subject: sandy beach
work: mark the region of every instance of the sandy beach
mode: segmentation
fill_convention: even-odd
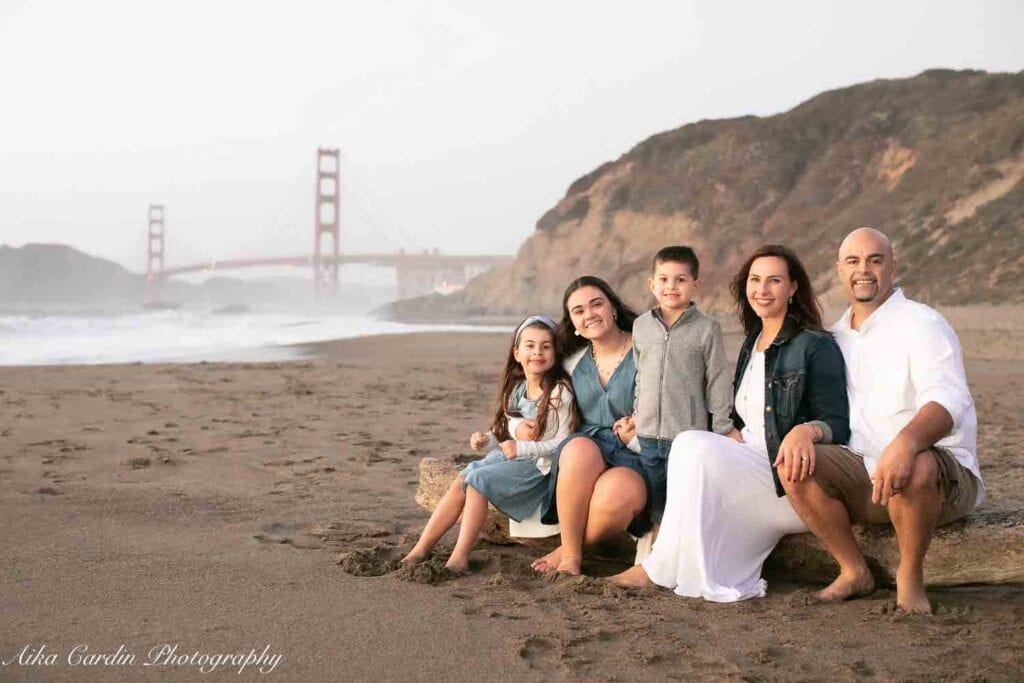
[[[269,676],[285,680],[658,679],[1020,679],[1024,674],[1024,587],[975,586],[931,591],[937,614],[913,618],[893,613],[894,591],[882,589],[868,599],[832,606],[805,605],[806,586],[770,575],[768,598],[727,605],[612,587],[592,578],[538,577],[529,568],[535,549],[480,544],[471,576],[452,579],[427,570],[383,572],[428,518],[413,500],[421,457],[467,455],[467,434],[487,424],[507,335],[438,333],[366,338],[317,345],[313,360],[282,363],[0,368],[0,511],[5,537],[0,583],[0,677],[9,680],[180,680],[200,678],[216,656],[225,657],[206,677]],[[976,324],[968,314],[949,317],[961,333],[981,425],[980,460],[989,487],[989,508],[1024,508],[1024,432],[1018,412],[1024,397],[1019,328]],[[623,569],[622,565],[590,560],[583,570],[599,577]],[[110,654],[107,663],[88,664],[86,654]],[[733,358],[740,339],[729,336]]]

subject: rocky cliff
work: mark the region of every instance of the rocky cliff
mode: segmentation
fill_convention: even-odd
[[[834,273],[835,251],[844,233],[860,225],[878,226],[893,238],[900,263],[900,282],[910,295],[935,304],[1024,301],[1024,259],[1024,72],[1008,74],[935,70],[904,80],[881,80],[823,93],[787,112],[774,116],[702,121],[654,136],[572,183],[563,199],[541,217],[513,263],[479,276],[459,295],[416,304],[454,312],[509,314],[535,310],[557,311],[564,286],[575,276],[591,273],[606,278],[631,304],[649,305],[645,284],[652,254],[666,244],[690,244],[702,258],[703,306],[728,308],[727,282],[752,247],[767,241],[785,243],[801,255],[826,303],[840,298]]]

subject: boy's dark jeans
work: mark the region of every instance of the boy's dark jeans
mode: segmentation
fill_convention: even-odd
[[[639,457],[651,496],[650,505],[651,522],[657,525],[661,522],[666,502],[667,492],[667,463],[672,443],[671,440],[640,437],[638,439],[641,451]]]

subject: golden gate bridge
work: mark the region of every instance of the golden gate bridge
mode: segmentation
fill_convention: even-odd
[[[338,289],[338,270],[342,264],[363,264],[395,268],[399,298],[406,298],[440,290],[451,290],[462,286],[474,275],[500,264],[510,262],[513,257],[506,255],[446,255],[438,251],[382,253],[346,254],[340,252],[339,227],[339,150],[319,148],[317,152],[313,247],[312,254],[296,256],[225,259],[171,267],[165,265],[165,235],[164,204],[153,204],[149,206],[146,281],[152,288],[173,275],[244,268],[278,266],[307,267],[312,269],[314,289],[320,294],[336,294]]]

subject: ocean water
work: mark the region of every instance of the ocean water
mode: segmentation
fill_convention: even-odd
[[[223,314],[182,310],[171,310],[123,315],[94,316],[44,315],[0,315],[0,366],[221,361],[232,362],[254,362],[296,359],[304,356],[301,344],[336,339],[385,334],[399,334],[426,331],[474,332],[479,331],[509,331],[506,327],[458,325],[414,325],[385,321],[359,315],[296,315],[265,313]]]

